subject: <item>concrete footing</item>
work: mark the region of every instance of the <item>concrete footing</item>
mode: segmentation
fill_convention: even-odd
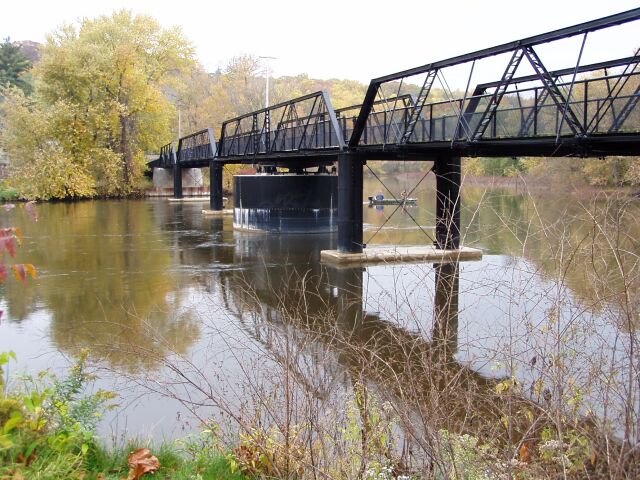
[[[170,202],[174,203],[178,203],[197,202],[204,203],[209,201],[209,197],[193,197],[173,198],[173,197],[166,199]]]
[[[325,250],[321,251],[321,262],[341,265],[352,264],[400,263],[443,262],[480,260],[482,257],[482,250],[466,247],[461,247],[455,250],[445,250],[439,249],[434,246],[388,246],[381,245],[366,247],[362,253],[345,253],[334,250]]]
[[[182,203],[183,202],[197,202],[202,203],[209,202],[209,197],[203,197],[196,197],[170,198],[166,199],[170,202]],[[228,200],[227,197],[223,197],[223,204],[226,204]]]
[[[214,210],[202,209],[202,214],[206,216],[228,216],[226,215],[232,216],[233,214],[233,209]]]

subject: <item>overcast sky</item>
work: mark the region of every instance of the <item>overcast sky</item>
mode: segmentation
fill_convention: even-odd
[[[63,23],[76,22],[83,17],[94,17],[124,8],[153,16],[164,26],[178,25],[197,50],[198,59],[210,72],[225,65],[231,57],[242,54],[278,57],[270,62],[272,74],[276,76],[306,73],[313,78],[348,78],[367,82],[372,78],[468,52],[638,7],[638,0],[587,0],[579,1],[557,0],[488,0],[482,1],[460,0],[439,1],[389,0],[324,0],[316,1],[294,0],[231,0],[199,2],[186,0],[172,2],[159,0],[104,0],[99,2],[88,0],[23,1],[4,0],[0,12],[0,36],[18,40],[44,41],[45,35]],[[585,61],[596,61],[629,55],[640,45],[640,22],[635,22],[608,37],[588,39]],[[572,66],[579,43],[566,46],[572,57],[557,68]],[[552,57],[558,54],[558,48],[553,48],[546,54]]]

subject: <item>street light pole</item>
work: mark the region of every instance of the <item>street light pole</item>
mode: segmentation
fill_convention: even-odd
[[[266,75],[265,98],[265,108],[269,108],[269,86],[270,68],[269,60],[273,60],[277,59],[276,57],[266,56],[259,56],[258,58],[266,60],[265,62],[266,66]]]

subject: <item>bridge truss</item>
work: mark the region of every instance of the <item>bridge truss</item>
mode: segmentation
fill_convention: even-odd
[[[345,252],[362,251],[362,166],[368,160],[433,160],[437,182],[436,243],[443,248],[457,248],[459,243],[459,210],[460,158],[471,156],[497,157],[516,156],[579,156],[640,155],[640,49],[631,56],[584,65],[582,60],[590,34],[640,20],[640,7],[622,13],[432,63],[371,80],[362,104],[334,110],[327,92],[317,92],[224,121],[217,146],[211,128],[180,139],[176,154],[171,144],[162,147],[159,158],[149,166],[174,169],[209,166],[212,173],[211,208],[221,210],[222,166],[226,163],[243,163],[263,166],[274,171],[277,166],[296,171],[315,166],[321,167],[339,161],[339,193],[338,249]],[[571,38],[578,39],[580,46],[576,61],[562,69],[548,69],[539,52]],[[474,84],[474,72],[482,62],[502,62],[500,77],[494,81]],[[468,68],[467,88],[461,93],[452,91],[447,82],[448,71]],[[175,196],[180,195],[177,179],[174,184]]]

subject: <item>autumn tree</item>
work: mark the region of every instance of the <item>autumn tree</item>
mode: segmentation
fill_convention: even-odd
[[[13,93],[4,107],[5,117],[2,144],[14,166],[14,182],[24,196],[32,198],[61,198],[103,195],[126,195],[135,190],[145,167],[145,152],[158,150],[160,145],[171,140],[175,108],[167,96],[183,73],[194,67],[193,49],[178,29],[162,29],[153,18],[123,10],[97,19],[84,19],[77,27],[65,25],[49,36],[41,52],[41,60],[34,69],[36,88],[33,101],[27,101],[18,94]]]
[[[12,43],[9,38],[6,38],[3,43],[0,43],[0,85],[7,86],[14,86],[19,88],[28,94],[31,90],[31,85],[28,72],[31,67],[31,63],[22,52],[20,45]]]

